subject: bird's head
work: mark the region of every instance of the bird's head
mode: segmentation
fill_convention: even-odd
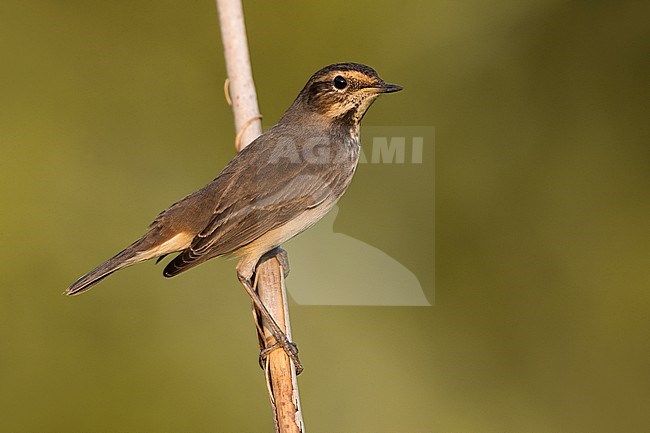
[[[358,123],[374,100],[381,94],[395,92],[402,90],[401,86],[384,82],[373,68],[357,63],[338,63],[327,66],[315,73],[309,80],[303,89],[292,107],[318,114],[330,120],[339,119],[347,120],[353,123]]]

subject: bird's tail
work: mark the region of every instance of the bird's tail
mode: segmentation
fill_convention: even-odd
[[[119,253],[112,258],[97,267],[74,282],[64,293],[69,296],[79,294],[87,290],[114,272],[121,269],[144,260],[151,257],[143,257],[142,252],[138,248],[140,241],[138,241]]]

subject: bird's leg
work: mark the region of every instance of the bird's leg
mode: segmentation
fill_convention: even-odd
[[[259,363],[261,368],[265,369],[264,361],[267,359],[269,353],[281,346],[276,342],[268,347],[266,347],[266,343],[264,337],[264,333],[262,328],[263,322],[259,316],[257,308],[253,306],[252,310],[254,321],[256,325],[260,350]],[[263,262],[268,259],[272,258],[276,258],[280,265],[284,279],[288,276],[290,270],[288,256],[287,252],[281,247],[277,247],[265,253],[258,261],[258,264]],[[253,291],[257,294],[258,274],[255,269],[254,273],[250,279],[252,282]],[[302,372],[302,367],[298,370]],[[296,344],[291,342],[294,346]]]
[[[263,321],[259,315],[258,310],[253,303],[252,308],[251,307],[254,322],[256,327],[257,332],[258,342],[260,353],[265,349],[266,345],[264,338]],[[256,294],[257,292],[258,273],[254,273],[251,279],[253,282],[253,290]],[[264,365],[262,356],[260,354],[259,360],[259,364],[262,369],[264,369]]]
[[[279,326],[262,302],[251,284],[251,280],[238,273],[238,278],[251,298],[255,306],[262,316],[263,320],[273,336],[276,342],[275,344],[261,351],[260,358],[263,359],[273,350],[280,347],[284,349],[287,354],[294,363],[296,370],[296,374],[302,373],[303,368],[298,356],[298,349],[296,345],[288,339],[286,335]]]

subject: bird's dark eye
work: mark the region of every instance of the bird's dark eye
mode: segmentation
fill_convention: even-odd
[[[347,82],[344,77],[340,76],[336,76],[333,81],[335,88],[339,89],[340,90],[344,89],[347,85]]]

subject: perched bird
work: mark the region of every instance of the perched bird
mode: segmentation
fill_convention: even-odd
[[[290,353],[298,351],[282,333],[259,300],[251,285],[256,266],[261,256],[313,225],[331,209],[347,188],[355,171],[359,155],[359,125],[366,111],[380,94],[400,91],[402,87],[384,82],[372,68],[358,63],[338,63],[323,68],[312,76],[278,123],[239,152],[212,182],[170,206],[156,217],[145,235],[127,248],[76,281],[65,292],[68,296],[82,293],[115,271],[139,262],[180,252],[164,269],[164,277],[172,277],[212,258],[228,254],[238,257],[237,275],[271,328],[277,342]]]

